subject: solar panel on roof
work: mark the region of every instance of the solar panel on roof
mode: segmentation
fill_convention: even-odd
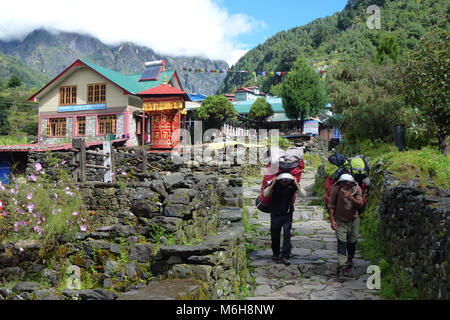
[[[160,72],[163,67],[162,65],[154,65],[146,67],[139,81],[145,81],[152,80],[156,80]]]

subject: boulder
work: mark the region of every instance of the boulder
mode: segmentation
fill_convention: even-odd
[[[150,187],[152,190],[156,192],[160,195],[165,198],[168,194],[165,187],[164,182],[163,180],[152,180],[152,183]]]
[[[185,176],[181,173],[177,173],[179,172],[171,174],[166,174],[163,178],[164,186],[165,184],[166,189],[170,191],[171,190],[178,186],[178,187],[183,185],[185,181]]]
[[[186,191],[186,189],[175,189],[173,193],[168,195],[163,203],[168,204],[185,204],[185,205],[189,204],[190,200],[189,191]]]
[[[0,256],[0,266],[3,267],[8,267],[8,268],[12,267],[16,267],[19,263],[19,259],[15,256],[11,256],[6,253],[1,253]]]
[[[39,282],[17,282],[13,288],[13,291],[18,292],[32,292],[37,290],[40,289],[41,285]]]
[[[152,218],[150,221],[152,224],[160,227],[167,231],[171,232],[175,232],[181,227],[182,219],[174,217],[159,216]]]
[[[103,289],[100,289],[96,288],[98,289],[83,290],[79,290],[79,297],[83,300],[115,300],[118,296],[119,295],[114,292]]]
[[[39,290],[35,291],[35,300],[59,300],[59,298],[56,292],[56,290],[52,289],[46,289],[44,290]]]
[[[133,213],[139,217],[145,217],[150,218],[161,214],[161,203],[150,200],[137,200],[132,204],[131,211]]]
[[[133,261],[134,260],[140,262],[146,262],[151,261],[155,254],[154,255],[155,250],[155,246],[151,244],[143,244],[137,243],[132,246],[130,250],[129,256],[129,260]]]
[[[164,215],[167,217],[173,217],[182,218],[186,215],[190,215],[190,210],[189,206],[182,204],[166,204],[164,208]]]

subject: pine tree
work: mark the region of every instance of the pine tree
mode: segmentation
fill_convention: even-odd
[[[325,106],[327,101],[325,89],[320,77],[308,63],[304,57],[300,57],[295,63],[291,71],[287,76],[281,87],[281,96],[283,99],[283,104],[287,117],[291,119],[301,120],[302,129],[303,131],[303,121],[312,116],[316,116]]]

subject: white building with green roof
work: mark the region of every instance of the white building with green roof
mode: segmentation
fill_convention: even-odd
[[[147,65],[140,74],[124,74],[105,68],[84,60],[78,59],[71,65],[31,97],[29,101],[39,101],[39,126],[38,137],[40,141],[46,144],[54,144],[66,142],[75,137],[83,137],[87,141],[93,141],[100,140],[111,134],[117,138],[127,139],[127,145],[133,146],[138,144],[137,136],[142,134],[140,130],[142,119],[135,118],[135,114],[142,111],[142,100],[139,96],[139,93],[162,85],[165,81],[176,89],[183,90],[175,70],[165,70],[165,61],[160,61]]]

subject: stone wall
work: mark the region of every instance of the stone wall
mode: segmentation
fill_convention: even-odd
[[[441,299],[446,300],[450,299],[450,285],[449,281],[450,269],[450,242],[449,238],[450,222],[450,198],[448,193],[441,192],[436,189],[422,188],[417,181],[411,180],[408,184],[402,183],[387,171],[384,175],[384,182],[382,190],[382,199],[379,210],[381,222],[381,231],[385,238],[388,262],[400,265],[405,271],[409,273],[418,289],[419,297],[423,299]]]
[[[96,229],[89,232],[61,236],[57,246],[51,252],[43,253],[40,243],[36,241],[25,243],[3,243],[0,247],[0,299],[72,299],[76,297],[83,299],[114,299],[123,296],[139,294],[139,290],[149,290],[157,276],[171,284],[178,279],[181,284],[190,279],[199,281],[207,298],[228,299],[234,296],[247,278],[244,230],[242,223],[242,180],[238,166],[206,166],[194,163],[187,166],[175,165],[170,159],[169,154],[147,154],[146,163],[150,165],[146,171],[140,170],[139,150],[119,150],[116,158],[117,174],[121,176],[116,183],[87,182],[79,185],[85,206],[93,213]],[[51,176],[55,175],[58,167],[68,168],[68,163],[73,154],[69,152],[53,152],[50,157],[44,153],[31,153],[27,173],[31,174],[35,162],[40,162],[45,172]],[[82,283],[93,283],[93,289],[76,290],[64,289],[67,269],[71,265],[80,267]],[[14,287],[8,289],[3,285],[15,282]],[[95,173],[88,173],[89,178]]]

